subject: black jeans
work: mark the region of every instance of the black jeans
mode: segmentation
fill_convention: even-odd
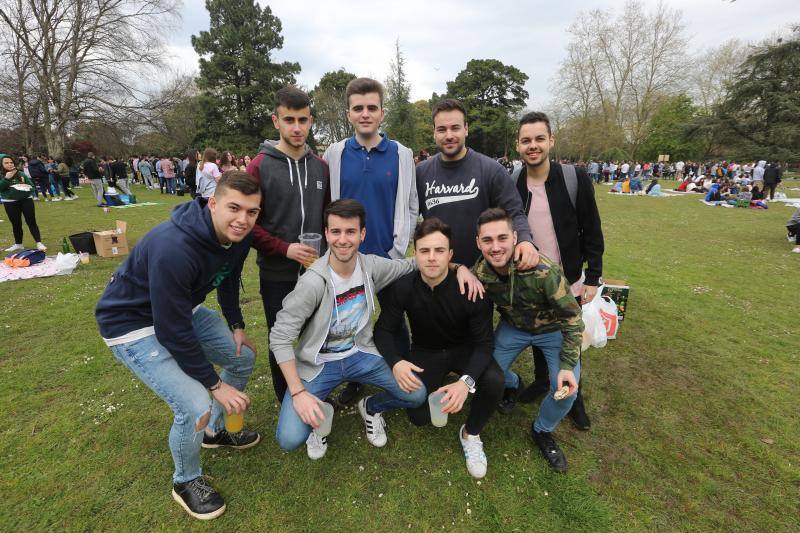
[[[31,234],[36,242],[41,242],[41,235],[36,221],[34,201],[30,198],[24,200],[11,202],[3,202],[3,206],[12,225],[12,230],[15,244],[22,244],[23,238],[22,218],[23,216]]]
[[[269,331],[274,326],[278,312],[282,309],[282,300],[295,289],[296,280],[290,281],[271,281],[260,277],[260,292]],[[288,386],[280,368],[271,349],[270,348],[268,355],[274,391],[279,402],[283,401]],[[266,342],[270,343],[268,337]]]
[[[773,201],[775,192],[778,183],[764,183],[764,189],[763,191],[764,195],[764,199],[770,198],[768,199]]]
[[[73,191],[70,188],[70,176],[60,176],[61,185],[66,197],[73,197],[74,195]]]
[[[45,176],[46,177],[40,177],[35,180],[36,183],[39,187],[44,198],[47,198],[48,194],[53,198],[53,194],[50,188],[50,182],[49,177]]]
[[[425,370],[418,377],[424,384],[429,394],[441,387],[447,374],[452,372],[459,376],[464,374],[464,366],[472,352],[472,346],[465,345],[457,348],[442,350],[428,350],[412,347],[408,360]],[[465,427],[468,434],[479,435],[496,409],[503,395],[505,381],[503,372],[494,358],[480,376],[472,376],[476,381],[476,392],[472,400]],[[406,410],[412,423],[418,426],[430,424],[430,412],[427,401],[421,406]]]

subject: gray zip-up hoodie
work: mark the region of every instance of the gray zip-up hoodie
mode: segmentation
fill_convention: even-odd
[[[317,362],[318,354],[329,332],[335,301],[335,288],[329,271],[329,250],[301,276],[294,290],[284,299],[275,324],[270,330],[269,345],[279,364],[295,358],[300,379],[311,381],[321,372],[323,365]],[[374,311],[374,295],[400,277],[415,270],[417,265],[413,258],[391,260],[373,255],[358,254],[357,267],[362,270],[368,307],[366,318],[356,335],[355,342],[359,350],[380,356],[374,343],[372,315]],[[298,346],[292,346],[296,338]]]
[[[397,143],[399,160],[398,171],[398,184],[395,202],[393,230],[393,247],[389,252],[389,256],[394,259],[405,257],[410,240],[411,234],[415,229],[419,212],[419,205],[416,184],[416,168],[412,151],[397,141],[391,141]],[[323,159],[328,163],[330,172],[331,201],[340,199],[340,192],[341,159],[347,138],[330,146],[323,155]]]

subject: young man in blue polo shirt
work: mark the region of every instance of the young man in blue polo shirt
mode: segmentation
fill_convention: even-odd
[[[413,152],[399,142],[390,140],[386,134],[379,131],[384,115],[383,101],[384,89],[380,82],[367,78],[356,78],[349,83],[346,90],[348,120],[354,128],[354,136],[329,146],[323,157],[330,167],[331,200],[346,198],[358,200],[369,215],[366,220],[366,237],[358,250],[364,254],[371,254],[394,259],[404,257],[419,211],[416,184],[416,176]],[[338,398],[341,404],[350,404],[356,399],[359,385],[351,382]],[[407,353],[409,348],[408,332],[405,327],[394,337],[400,353]],[[384,294],[380,291],[377,296],[379,302],[383,302]]]

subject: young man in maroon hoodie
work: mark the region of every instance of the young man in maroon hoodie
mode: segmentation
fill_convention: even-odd
[[[247,167],[247,172],[262,184],[262,217],[253,230],[253,247],[257,249],[260,281],[260,291],[268,326],[271,331],[284,298],[292,291],[305,266],[309,266],[316,256],[316,250],[298,242],[299,235],[305,233],[323,234],[322,213],[330,198],[328,165],[305,144],[313,121],[311,114],[310,99],[304,92],[289,85],[277,91],[274,98],[273,124],[279,133],[279,141],[265,141],[261,146],[258,154]],[[270,348],[269,358],[274,390],[278,401],[283,401],[287,384]]]

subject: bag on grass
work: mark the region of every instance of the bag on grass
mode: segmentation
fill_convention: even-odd
[[[9,255],[4,260],[4,264],[13,268],[26,267],[42,262],[46,257],[45,252],[31,249],[26,249]]]
[[[600,316],[603,322],[607,339],[616,339],[619,323],[618,308],[616,303],[607,295],[604,295],[599,298],[595,298],[598,303]]]
[[[590,346],[597,348],[601,348],[605,346],[607,342],[606,328],[602,317],[600,303],[603,298],[597,297],[590,302],[582,306],[582,318],[585,326],[583,334],[582,350],[586,350]]]

